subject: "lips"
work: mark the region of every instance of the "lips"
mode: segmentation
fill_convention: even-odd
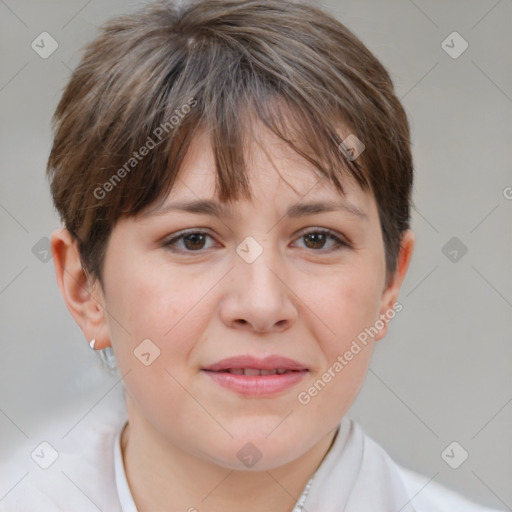
[[[278,374],[281,375],[293,371],[297,370],[289,370],[282,368],[270,370],[266,370],[255,368],[229,368],[231,369],[221,370],[221,373],[229,373],[238,375],[253,376],[270,375],[274,375]]]
[[[286,357],[274,355],[261,359],[250,356],[241,356],[224,359],[201,370],[216,383],[223,387],[240,395],[247,395],[261,397],[275,395],[293,387],[299,383],[310,370],[302,364]]]
[[[234,373],[232,374],[250,376],[282,374],[295,371],[308,371],[307,367],[297,361],[278,355],[271,355],[261,359],[248,355],[243,355],[224,359],[204,368],[205,371]]]

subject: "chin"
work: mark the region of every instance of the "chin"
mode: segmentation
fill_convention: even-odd
[[[303,441],[290,434],[289,428],[281,426],[276,429],[278,423],[274,422],[270,429],[267,424],[259,430],[253,424],[250,429],[228,429],[234,437],[227,439],[225,443],[216,443],[216,452],[210,452],[210,460],[217,465],[227,469],[239,471],[262,471],[271,470],[291,462],[303,454],[298,449],[303,445]]]
[[[300,456],[295,451],[289,450],[285,452],[281,449],[277,448],[274,450],[260,449],[254,444],[248,443],[240,447],[236,447],[235,455],[233,457],[233,452],[220,454],[212,454],[211,461],[218,466],[235,471],[252,471],[256,472],[273,470],[291,462]]]

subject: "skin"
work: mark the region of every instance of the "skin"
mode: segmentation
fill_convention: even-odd
[[[313,384],[349,347],[359,334],[394,307],[413,252],[413,231],[404,232],[396,273],[386,282],[385,253],[375,199],[346,178],[344,198],[327,180],[319,177],[306,161],[261,127],[257,131],[261,145],[253,142],[248,155],[253,201],[241,200],[234,203],[233,216],[220,218],[202,214],[171,212],[154,217],[124,218],[115,225],[106,252],[103,289],[96,281],[89,281],[80,264],[77,248],[66,229],[56,230],[51,239],[58,284],[69,310],[88,340],[95,338],[97,350],[112,345],[124,381],[129,423],[122,436],[123,455],[130,488],[139,511],[171,510],[238,511],[243,501],[245,511],[291,511],[305,484],[324,458],[333,441],[338,424],[352,404],[364,380],[375,343],[386,335],[387,325],[305,406],[298,401],[298,394]],[[200,369],[226,357],[245,354],[263,357],[274,353],[305,363],[309,371],[300,383],[277,394],[263,397],[244,396],[219,386]],[[203,198],[215,200],[214,162],[207,133],[200,133],[189,151],[178,181],[165,202]],[[344,211],[316,213],[292,219],[283,215],[289,205],[325,200],[348,201],[364,212],[365,219]],[[160,356],[149,366],[142,365],[132,352],[147,337],[160,349]],[[251,264],[243,260],[234,249],[249,235],[261,245],[263,253]],[[163,244],[189,227],[210,235],[198,241],[182,240],[174,245],[181,253],[173,253]],[[245,467],[236,454],[248,441],[254,444],[263,456],[252,468]],[[328,229],[352,246],[329,251],[337,244],[328,236],[325,241],[303,236],[305,231]]]

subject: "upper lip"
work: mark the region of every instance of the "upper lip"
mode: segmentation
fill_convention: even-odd
[[[223,359],[213,364],[203,368],[203,370],[216,371],[220,371],[232,369],[245,369],[250,368],[254,369],[267,370],[281,369],[292,370],[307,370],[307,367],[292,359],[277,355],[271,355],[262,359],[247,355],[242,355]]]

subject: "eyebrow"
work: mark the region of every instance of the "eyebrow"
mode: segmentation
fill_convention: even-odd
[[[177,202],[165,204],[162,206],[151,210],[147,213],[147,217],[162,216],[172,212],[184,212],[198,214],[204,214],[221,218],[234,217],[235,213],[229,205],[216,202],[211,200],[201,199],[197,200]],[[297,203],[289,207],[284,215],[291,218],[298,218],[320,213],[336,211],[344,211],[362,220],[368,220],[368,215],[355,205],[346,201],[342,202],[330,201],[325,201],[321,202]]]

